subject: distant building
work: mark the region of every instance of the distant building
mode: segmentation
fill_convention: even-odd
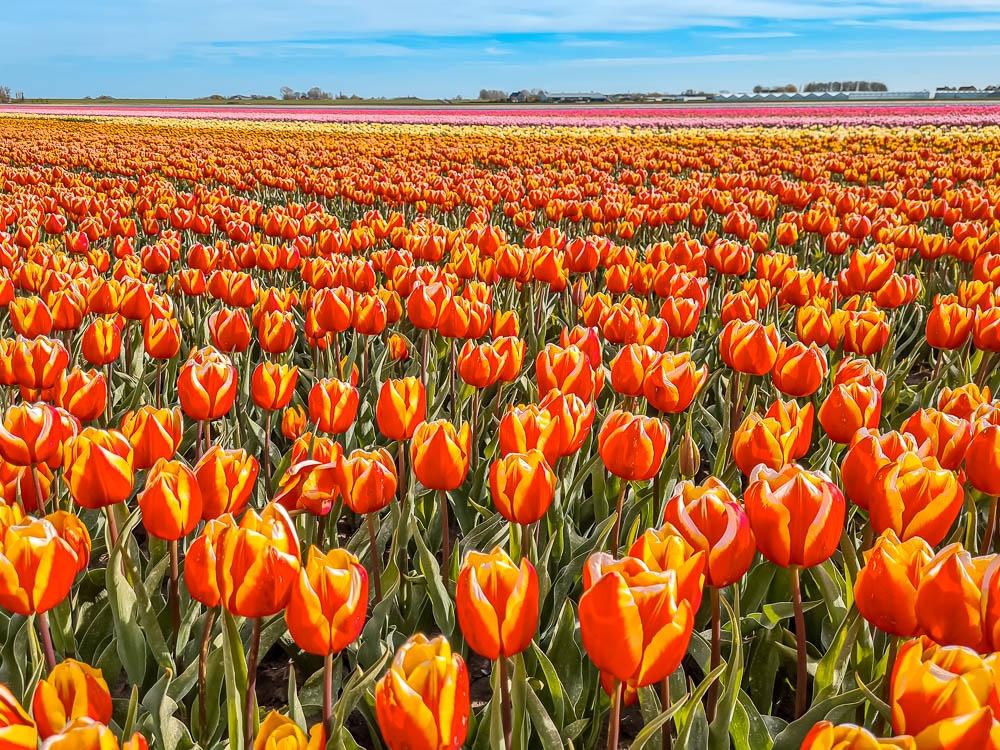
[[[610,101],[610,95],[597,92],[576,92],[574,93],[551,93],[547,94],[547,101],[555,103],[605,103]]]

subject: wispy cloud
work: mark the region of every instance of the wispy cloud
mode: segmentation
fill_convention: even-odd
[[[791,38],[799,35],[789,31],[738,31],[734,32],[712,32],[707,35],[718,39],[739,40],[764,39],[768,39]]]

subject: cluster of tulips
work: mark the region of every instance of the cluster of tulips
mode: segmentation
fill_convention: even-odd
[[[822,129],[630,131],[128,121],[3,118],[0,125],[0,351],[0,750],[44,748],[310,750],[367,746],[403,750],[630,747],[796,750],[1000,748],[1000,564],[996,560],[1000,457],[1000,289],[1000,133],[995,129]]]

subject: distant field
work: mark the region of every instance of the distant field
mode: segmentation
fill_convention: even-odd
[[[581,105],[423,105],[306,105],[284,106],[277,102],[267,104],[237,105],[148,102],[135,101],[127,104],[87,102],[51,104],[23,104],[0,106],[0,113],[22,113],[64,116],[108,116],[251,120],[294,120],[335,123],[369,122],[468,125],[476,124],[653,127],[733,127],[747,125],[787,126],[814,125],[850,126],[872,124],[890,126],[949,125],[983,125],[1000,123],[1000,102],[875,102],[860,104],[828,103],[804,104],[727,104]]]

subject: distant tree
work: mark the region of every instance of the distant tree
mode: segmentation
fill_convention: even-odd
[[[483,101],[499,101],[507,98],[507,93],[501,90],[489,89],[481,89],[479,93],[479,99]]]
[[[9,103],[11,99],[10,94],[10,88],[6,86],[0,86],[0,103]]]
[[[319,86],[314,86],[307,91],[305,97],[310,100],[314,100],[331,99],[332,97],[330,93],[322,90]]]
[[[283,86],[280,90],[281,97],[285,100],[292,100],[298,97],[297,96],[296,92],[291,88],[287,86]]]
[[[787,84],[784,88],[784,93],[797,93],[798,89],[794,84]]]

